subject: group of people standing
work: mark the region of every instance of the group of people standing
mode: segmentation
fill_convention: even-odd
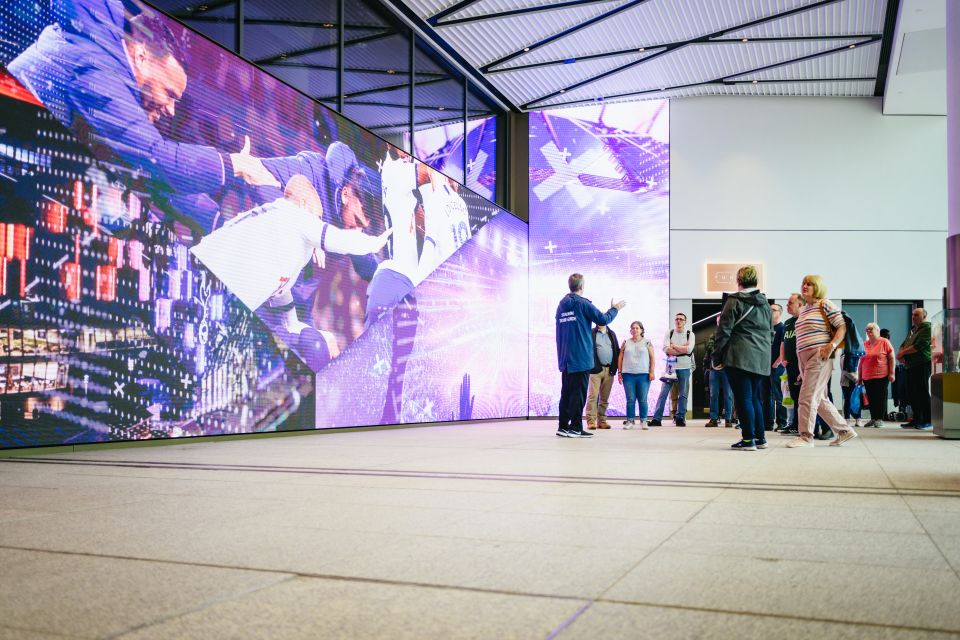
[[[858,436],[828,395],[834,359],[844,345],[849,320],[827,297],[822,277],[808,274],[801,283],[801,292],[790,295],[785,309],[790,318],[781,323],[782,307],[770,302],[757,286],[758,274],[750,265],[737,271],[738,291],[728,296],[717,319],[717,332],[708,342],[706,362],[710,384],[710,427],[718,427],[720,397],[723,393],[725,426],[734,426],[733,408],[739,422],[740,440],[732,445],[734,450],[751,451],[767,448],[766,432],[775,428],[783,434],[796,436],[785,445],[789,448],[814,447],[814,439],[831,439],[830,446],[839,446]],[[666,402],[675,384],[678,391],[675,425],[686,426],[685,415],[695,340],[693,332],[686,329],[687,316],[679,312],[663,342],[668,363],[653,418],[647,423],[647,393],[655,375],[654,349],[639,320],[630,324],[630,337],[620,343],[609,325],[626,302],[612,303],[609,312],[603,313],[582,296],[584,276],[574,273],[568,280],[570,291],[557,310],[558,363],[563,376],[558,437],[591,437],[591,428],[607,429],[606,407],[614,377],[623,384],[627,401],[625,430],[635,427],[638,403],[641,428],[660,426]],[[863,385],[872,417],[864,426],[883,427],[889,386],[895,378],[895,359],[906,366],[908,393],[915,417],[901,427],[923,430],[931,429],[929,387],[931,330],[923,308],[913,310],[911,332],[897,352],[875,323],[867,324],[863,353],[843,353],[842,369],[851,382]],[[784,372],[795,410],[789,423],[781,405],[780,379]],[[584,400],[588,400],[586,431],[581,418]],[[850,400],[845,389],[845,410],[849,413]]]

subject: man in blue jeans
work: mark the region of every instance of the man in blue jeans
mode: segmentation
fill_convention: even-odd
[[[662,419],[666,400],[674,383],[678,384],[678,393],[677,412],[674,418],[675,425],[679,427],[685,427],[685,417],[692,359],[691,355],[694,349],[695,339],[694,333],[686,328],[687,316],[682,312],[678,312],[675,317],[675,328],[665,334],[663,351],[667,356],[667,375],[661,378],[662,384],[653,419],[648,422],[648,426],[662,426]]]
[[[710,337],[706,345],[706,351],[704,359],[705,371],[708,377],[709,393],[709,419],[705,427],[719,427],[720,404],[721,394],[723,398],[723,405],[724,423],[726,427],[732,427],[733,394],[724,368],[714,368],[712,362],[712,354],[715,344],[715,335]],[[716,320],[719,325],[719,313]]]
[[[593,335],[591,329],[592,324],[608,326],[615,318],[619,310],[625,306],[625,301],[614,303],[611,299],[611,308],[604,314],[588,300],[582,296],[584,288],[583,274],[575,273],[568,277],[569,293],[560,301],[556,313],[556,341],[559,367],[562,377],[562,385],[559,406],[559,428],[556,436],[571,438],[585,438],[594,436],[588,431],[584,431],[582,419],[590,373],[595,365]]]

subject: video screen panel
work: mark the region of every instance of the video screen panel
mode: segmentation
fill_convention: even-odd
[[[414,155],[432,167],[450,176],[461,180],[471,190],[489,200],[494,200],[496,191],[496,116],[472,119],[467,122],[467,171],[464,177],[463,156],[463,126],[461,122],[415,131],[414,136]]]
[[[17,0],[0,6],[0,362],[0,447],[335,426],[315,421],[316,397],[337,396],[340,379],[326,374],[320,389],[315,376],[352,350],[355,341],[385,318],[440,266],[466,246],[502,211],[469,190],[144,4],[133,0],[55,0],[47,5]]]
[[[560,381],[555,342],[555,311],[560,300],[568,293],[567,276],[578,271],[585,276],[585,296],[603,311],[609,309],[611,298],[628,301],[611,326],[620,342],[629,337],[629,323],[639,319],[654,347],[658,379],[664,371],[663,338],[669,327],[669,118],[668,101],[649,101],[634,103],[590,106],[530,113],[530,157],[530,416],[555,416],[558,412]],[[614,383],[607,415],[624,415],[625,398],[622,386]],[[651,413],[661,384],[657,378],[649,391]]]

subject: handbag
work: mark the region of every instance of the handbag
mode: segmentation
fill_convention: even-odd
[[[862,400],[864,393],[864,388],[862,384],[856,384],[851,391],[850,396],[850,405],[849,409],[852,414],[858,414],[861,412]]]

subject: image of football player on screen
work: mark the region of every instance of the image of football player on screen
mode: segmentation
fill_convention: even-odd
[[[324,252],[345,255],[366,255],[378,252],[386,243],[393,230],[389,229],[377,236],[369,236],[359,229],[342,229],[323,220],[323,205],[320,197],[307,177],[300,175],[287,176],[282,197],[238,215],[200,241],[190,251],[249,308],[255,312],[316,371],[339,353],[336,339],[330,332],[319,330],[299,318],[291,291],[305,266],[313,261],[320,268]]]
[[[38,38],[7,64],[7,70],[39,100],[63,125],[69,128],[99,157],[118,162],[146,178],[150,189],[168,195],[174,207],[200,222],[193,229],[208,228],[218,206],[207,195],[239,177],[251,184],[277,184],[257,158],[249,155],[249,140],[241,152],[223,153],[210,146],[170,140],[157,128],[161,121],[173,117],[187,87],[187,43],[168,26],[167,19],[151,9],[130,0],[53,0],[51,13],[56,21],[43,29]]]
[[[470,239],[472,235],[467,205],[458,192],[459,185],[453,180],[437,171],[427,168],[422,172],[427,180],[422,180],[419,189],[423,205],[425,222],[425,233],[423,253],[421,260],[421,270],[424,278],[432,272],[466,242]]]

